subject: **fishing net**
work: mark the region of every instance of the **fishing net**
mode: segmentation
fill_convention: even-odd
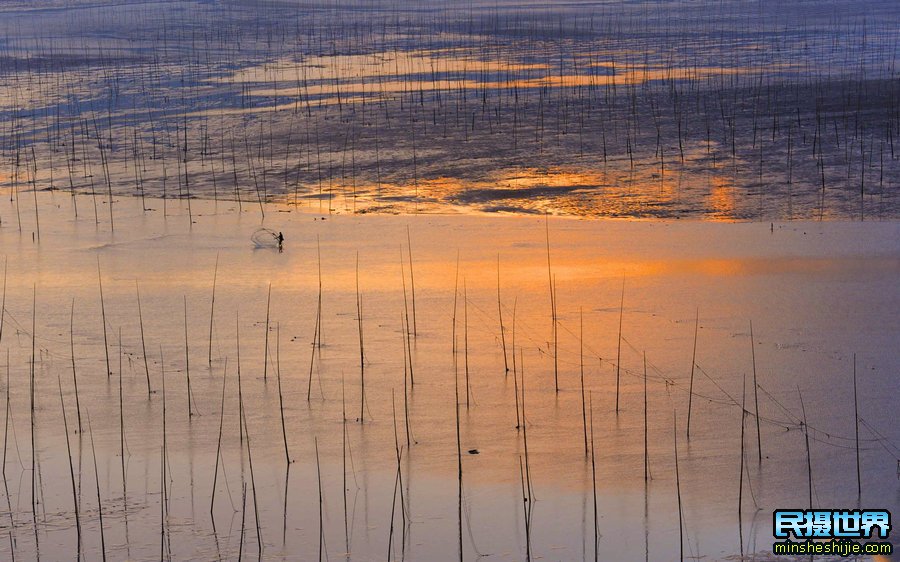
[[[251,239],[254,245],[259,248],[275,248],[279,247],[279,233],[267,228],[259,228],[251,234]]]

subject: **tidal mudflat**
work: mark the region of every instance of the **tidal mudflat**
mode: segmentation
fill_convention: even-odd
[[[217,198],[319,205],[344,212],[409,213],[427,211],[550,213],[595,217],[700,218],[709,220],[896,219],[900,128],[897,31],[900,9],[893,0],[664,2],[435,2],[402,0],[395,2],[178,2],[4,3],[0,25],[0,133],[3,161],[0,182],[14,190],[30,184],[85,194]]]

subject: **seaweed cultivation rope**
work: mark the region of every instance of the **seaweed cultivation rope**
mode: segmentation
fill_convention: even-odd
[[[872,440],[867,440],[871,442],[874,441],[881,445],[889,454],[895,457],[900,465],[900,449],[889,439],[881,433],[865,420],[864,418],[860,417],[859,421],[871,432],[878,437]]]

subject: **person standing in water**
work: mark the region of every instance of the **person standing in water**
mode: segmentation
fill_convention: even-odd
[[[277,238],[277,240],[279,252],[283,251],[283,246],[284,238],[283,233],[279,231]]]

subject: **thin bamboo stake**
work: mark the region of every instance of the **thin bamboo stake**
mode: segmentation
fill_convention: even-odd
[[[311,401],[311,387],[314,363],[317,353],[321,353],[322,311],[322,298],[323,294],[321,264],[321,250],[319,238],[317,234],[317,260],[318,282],[318,289],[316,319],[311,350],[307,396],[307,401]]]
[[[243,483],[242,488],[242,500],[241,523],[241,527],[239,543],[238,561],[240,562],[242,560],[245,531],[246,507],[246,503],[247,487],[246,483]]]
[[[356,260],[356,294],[357,316],[357,321],[359,341],[360,373],[360,379],[361,383],[360,392],[360,409],[359,422],[364,424],[365,396],[365,371],[364,348],[361,297],[359,289],[359,257],[357,251]]]
[[[697,338],[699,326],[699,308],[696,309],[695,324],[694,339],[691,364],[691,370],[689,388],[689,399],[687,419],[687,431],[686,429],[687,438],[690,439],[690,431],[692,407],[693,387],[696,359]]]
[[[547,251],[547,259],[549,286],[551,305],[551,314],[552,328],[551,332],[552,342],[554,349],[553,355],[554,363],[554,387],[556,392],[559,393],[558,376],[558,334],[557,315],[554,277],[552,273],[549,231],[549,215],[545,214],[546,247]]]
[[[644,426],[643,430],[644,444],[644,479],[646,483],[650,479],[649,462],[648,435],[648,409],[647,388],[648,376],[647,378],[646,357],[646,352],[643,352],[643,418]]]
[[[458,473],[458,503],[457,508],[458,524],[458,552],[460,562],[462,562],[464,557],[463,548],[463,534],[462,511],[463,478],[461,450],[460,418],[459,411],[459,392],[458,373],[454,372],[455,390],[455,417]]]
[[[401,246],[400,256],[401,272],[401,278],[403,293],[404,311],[401,317],[401,330],[404,335],[403,341],[404,349],[404,367],[405,377],[408,370],[414,386],[414,381],[413,368],[411,358],[411,349],[409,319],[409,311],[406,286],[404,260]]]
[[[162,412],[162,437],[163,459],[163,476],[164,480],[163,485],[163,501],[165,505],[165,510],[168,514],[168,502],[166,474],[165,467],[167,460],[167,407],[165,387],[165,366],[162,347],[160,344],[160,362],[161,376]]]
[[[240,328],[239,311],[236,311],[236,353],[237,357],[236,370],[238,387],[239,405],[239,438],[241,446],[241,450],[243,450],[243,445],[244,433],[242,429],[243,411],[242,389],[241,378],[240,343]],[[243,467],[243,460],[242,462],[242,469]]]
[[[93,433],[89,413],[88,416],[89,431],[91,436],[91,446],[93,461],[95,476],[95,481],[97,493],[98,511],[99,522],[101,538],[101,548],[102,558],[104,562],[106,561],[106,557],[105,534],[103,520],[103,512],[99,476]]]
[[[583,308],[579,307],[579,327],[580,359],[579,363],[580,371],[580,379],[581,401],[582,411],[583,431],[585,454],[586,458],[588,455],[588,437],[587,420],[585,398],[584,373],[584,343],[583,320]]]
[[[2,342],[3,329],[5,316],[6,290],[7,292],[7,281],[8,257],[5,257],[4,262],[4,275],[3,288],[2,303],[0,303],[0,342]]]
[[[148,396],[148,401],[151,396],[151,387],[149,373],[149,368],[145,342],[145,336],[142,315],[142,308],[141,304],[139,286],[137,281],[135,281],[136,285],[137,300],[139,316],[139,320],[143,361],[145,369],[145,374]],[[74,354],[73,356],[73,364],[74,362]]]
[[[517,298],[515,296],[514,301],[512,319],[511,342],[512,354],[512,364],[514,375],[517,373],[516,351],[516,322],[517,302]]]
[[[258,496],[255,484],[255,477],[252,460],[251,444],[248,425],[246,419],[246,409],[242,408],[241,411],[243,427],[246,442],[247,450],[248,463],[251,481],[251,490],[253,494],[254,508],[254,516],[257,534],[258,552],[260,557],[263,549],[263,543],[261,533],[261,524],[259,519]],[[242,401],[242,396],[238,399]]]
[[[397,470],[400,494],[401,514],[404,527],[405,527],[407,519],[406,512],[406,506],[403,489],[403,481],[401,467],[402,447],[399,442],[397,426],[397,420],[393,387],[392,390],[392,411],[394,431],[395,450],[397,463]]]
[[[69,437],[66,413],[61,384],[61,379],[58,375],[58,383],[62,415],[64,423],[64,428],[66,439],[68,461],[73,497],[73,503],[75,514],[78,543],[78,558],[81,554],[82,532],[81,523],[77,490],[74,472],[74,468]]]
[[[594,560],[598,560],[599,536],[599,529],[598,508],[597,493],[596,470],[595,449],[594,432],[593,415],[592,396],[589,395],[590,413],[590,454],[592,482],[593,506],[593,523],[594,551]]]
[[[417,325],[416,304],[415,287],[413,265],[413,260],[411,250],[411,242],[409,226],[407,224],[407,238],[408,242],[407,244],[409,265],[411,286],[412,321],[412,331],[413,337],[417,337]]]
[[[3,454],[2,467],[0,467],[4,481],[5,488],[6,486],[6,470],[8,445],[9,425],[9,421],[11,416],[10,403],[10,353],[9,348],[7,348],[5,400],[4,438]],[[7,502],[11,501],[7,492]],[[9,511],[12,515],[11,507]]]
[[[753,375],[754,393],[755,413],[758,449],[758,462],[761,463],[762,456],[761,451],[761,441],[760,422],[758,398],[758,391],[757,374],[755,356],[755,343],[753,335],[752,319],[750,322],[750,330],[751,348]]]
[[[284,406],[281,381],[280,368],[280,322],[276,326],[276,371],[278,390],[280,416],[285,452],[286,464],[289,466],[292,462],[289,454],[288,443],[286,435],[286,427],[284,413]]]
[[[160,553],[159,557],[161,561],[165,560],[166,529],[165,502],[166,491],[165,474],[165,457],[164,448],[161,446],[160,479]]]
[[[856,355],[854,352],[853,359],[853,374],[854,396],[855,429],[855,442],[856,462],[858,489],[858,498],[861,497],[861,475],[860,460],[859,437],[859,419],[858,406],[857,383]]]
[[[103,325],[104,347],[107,375],[109,379],[111,376],[111,372],[108,348],[108,342],[106,318],[102,284],[102,279],[100,271],[100,266],[99,255],[97,261],[99,290],[100,294],[101,314]]]
[[[120,439],[120,454],[121,468],[123,487],[123,504],[127,513],[127,483],[125,461],[125,441],[124,418],[123,383],[122,378],[122,355],[121,328],[119,328],[118,335],[119,360],[118,371],[118,381],[119,415],[120,429],[119,433]]]
[[[208,365],[211,365],[214,321],[215,298],[216,294],[217,276],[219,258],[219,254],[217,252],[214,269],[214,273],[210,311],[209,334],[208,361]]]
[[[742,515],[742,504],[744,473],[745,430],[746,404],[746,376],[744,374],[742,386],[742,402],[741,406],[742,410],[741,421],[741,435],[740,448],[741,456],[739,461],[740,467],[739,483],[738,506],[739,536],[741,553],[743,553]]]
[[[463,288],[464,320],[463,338],[464,340],[464,368],[466,388],[466,409],[468,410],[470,406],[470,395],[471,397],[469,378],[468,345],[469,340],[468,335],[468,310],[467,287],[465,278],[464,277]]]
[[[187,308],[186,295],[183,296],[184,314],[184,337],[185,359],[186,372],[187,390],[187,399],[189,414],[189,420],[193,417],[191,384],[190,377],[189,356],[188,333],[188,327]]]
[[[35,367],[36,357],[35,353],[36,341],[36,284],[33,287],[33,307],[31,337],[31,351],[29,381],[30,409],[30,429],[31,451],[31,494],[32,510],[35,538],[36,544],[38,540],[37,511],[37,479],[38,475],[37,466],[37,452],[35,436]]]
[[[318,504],[319,526],[319,541],[318,558],[319,562],[322,562],[325,548],[324,519],[323,517],[324,513],[323,491],[317,439],[316,437],[314,440],[316,459],[316,463],[318,490]]]
[[[77,377],[75,360],[74,339],[74,310],[75,300],[73,297],[70,313],[70,348],[72,371],[76,405],[78,428],[78,433],[82,433],[82,422],[80,405],[77,381]]]
[[[405,431],[408,450],[411,445],[410,427],[409,418],[409,410],[408,401],[409,387],[407,373],[407,356],[406,337],[404,337],[403,345],[404,353],[404,411]],[[401,325],[403,325],[403,318],[401,318]],[[406,335],[408,336],[408,330]]]
[[[322,313],[323,291],[321,260],[321,249],[319,236],[317,234],[317,270],[318,284],[317,307],[317,329],[316,333],[318,349],[321,349],[322,341]]]
[[[347,425],[346,408],[344,376],[342,372],[341,381],[342,411],[342,489],[343,511],[345,538],[345,551],[350,554],[349,523],[348,505],[347,498]]]
[[[227,357],[223,371],[222,392],[220,411],[220,420],[217,443],[216,460],[212,485],[210,504],[210,519],[214,521],[214,507],[216,491],[217,479],[219,464],[221,457],[221,449],[224,421],[225,399],[225,393],[227,378]]]
[[[311,352],[308,378],[307,399],[308,403],[311,399],[311,387],[316,355],[318,348],[318,342],[321,318],[319,309],[317,312],[312,343],[311,346]]]
[[[625,277],[623,273],[622,288],[620,306],[620,313],[618,335],[617,355],[616,364],[616,404],[615,409],[617,415],[619,411],[620,381],[621,353],[622,332],[622,328],[624,308],[625,280]]]
[[[529,450],[527,436],[526,396],[525,373],[523,355],[523,351],[520,347],[520,359],[521,393],[522,415],[523,443],[524,448],[526,481],[528,486],[529,498],[533,499],[534,495],[532,486],[532,482],[530,474],[530,465]]]
[[[501,294],[500,271],[500,256],[498,252],[497,259],[497,298],[498,314],[500,326],[501,341],[504,361],[504,371],[507,375],[509,371],[509,366],[507,354],[507,350],[504,325],[503,320]]]
[[[797,389],[803,416],[803,422],[805,442],[806,449],[808,481],[809,509],[812,509],[812,484],[811,461],[808,427],[804,404],[802,399],[802,395],[798,385]]]
[[[681,493],[680,482],[679,464],[678,459],[677,428],[677,415],[673,410],[673,424],[674,446],[675,465],[676,477],[676,488],[678,504],[679,524],[679,560],[683,562],[684,558],[684,536],[683,513]]]
[[[265,324],[264,355],[264,381],[268,380],[267,379],[268,352],[269,342],[270,316],[271,288],[271,283],[269,283],[267,297],[266,320]]]

